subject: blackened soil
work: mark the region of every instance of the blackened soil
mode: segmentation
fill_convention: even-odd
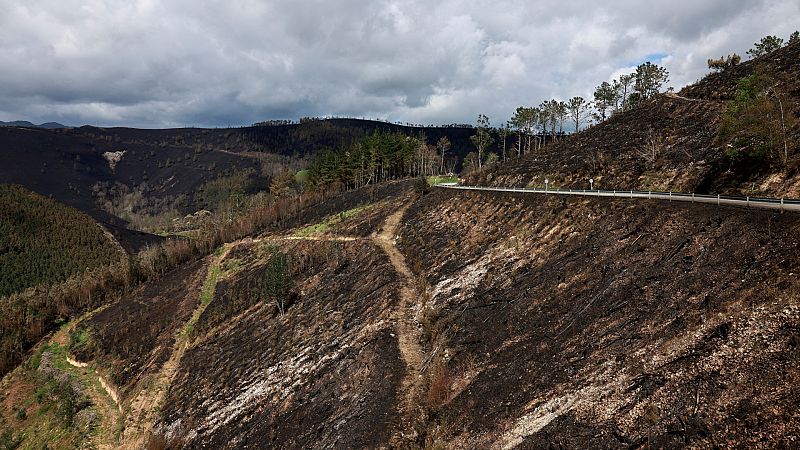
[[[797,347],[800,312],[797,277],[799,216],[746,210],[607,200],[592,201],[554,197],[463,193],[438,190],[411,207],[402,229],[401,248],[432,286],[428,328],[434,344],[443,346],[453,356],[445,362],[451,374],[449,399],[437,411],[450,447],[521,446],[525,448],[695,447],[736,446],[764,448],[789,443],[800,431]]]
[[[157,430],[189,448],[373,448],[387,442],[397,423],[397,389],[404,371],[389,314],[398,300],[399,280],[385,254],[369,242],[275,242],[248,242],[246,251],[231,250],[228,257],[242,259],[243,268],[217,287],[214,300],[198,323],[197,342],[186,353],[170,390]],[[258,254],[262,245],[274,253],[276,245],[298,265],[291,271],[296,300],[283,315],[278,314],[275,305],[263,301],[235,302],[241,292],[263,275],[267,259],[244,260],[244,256]]]
[[[200,298],[200,288],[205,277],[206,267],[203,262],[194,262],[173,271],[158,280],[148,283],[78,325],[77,329],[87,331],[90,337],[88,344],[82,347],[73,348],[72,352],[82,361],[96,359],[101,365],[110,369],[112,382],[121,389],[124,395],[145,373],[157,372],[169,357],[173,346],[176,333],[190,317]]]

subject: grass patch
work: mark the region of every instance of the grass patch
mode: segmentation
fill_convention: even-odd
[[[218,265],[214,265],[210,268],[209,273],[200,295],[200,301],[202,305],[208,305],[213,299],[218,279],[220,272],[220,268]]]
[[[347,219],[351,218],[372,207],[374,205],[369,204],[360,206],[326,217],[322,222],[302,228],[295,233],[296,236],[305,237],[326,233],[331,230],[331,228]]]
[[[428,184],[432,186],[444,183],[458,183],[459,179],[457,176],[446,176],[436,175],[427,177]]]

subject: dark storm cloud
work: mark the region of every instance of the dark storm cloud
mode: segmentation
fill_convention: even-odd
[[[800,19],[800,4],[782,1],[708,0],[576,2],[511,0],[507,1],[296,1],[214,0],[200,1],[44,0],[36,2],[0,1],[0,120],[17,119],[134,126],[239,125],[270,118],[296,118],[306,115],[344,115],[428,123],[472,122],[478,112],[488,113],[495,123],[502,123],[519,104],[536,104],[547,97],[589,96],[594,86],[652,55],[661,55],[676,87],[702,77],[707,58],[746,50],[764,34],[789,35]]]

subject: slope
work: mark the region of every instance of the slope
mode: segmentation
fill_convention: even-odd
[[[616,114],[604,122],[514,161],[468,176],[468,182],[498,186],[529,186],[544,187],[546,179],[554,187],[588,189],[593,178],[595,188],[675,191],[800,198],[800,157],[798,143],[800,136],[800,77],[800,44],[793,44],[722,73],[713,74],[677,93],[661,94],[630,110]],[[733,108],[743,79],[751,76],[759,86],[753,102],[765,109],[751,112],[748,123],[736,123],[742,127],[751,127],[773,143],[768,151],[751,135],[729,140],[719,138],[726,111]],[[788,158],[784,158],[782,128],[784,124]]]
[[[401,229],[401,249],[430,287],[422,315],[430,348],[438,349],[432,365],[441,364],[437,397],[431,397],[430,439],[452,448],[715,448],[719,447],[766,448],[788,446],[800,430],[797,355],[800,348],[800,291],[795,273],[800,261],[795,250],[800,216],[704,206],[481,193],[438,190],[412,206]]]
[[[29,191],[19,186],[0,185],[0,298],[36,285],[57,283],[86,270],[110,264],[123,256],[122,249],[91,218],[76,210]]]
[[[58,425],[66,433],[129,448],[483,448],[771,447],[789,444],[800,429],[797,357],[800,339],[800,299],[796,277],[798,216],[740,209],[605,199],[596,200],[435,190],[420,197],[406,181],[349,192],[309,209],[303,219],[286,220],[277,230],[228,244],[202,261],[183,266],[68,327],[72,330],[69,345],[44,345],[103,378],[107,397],[117,398],[121,414],[97,408],[96,430],[119,430],[110,436]],[[33,360],[4,379],[2,393],[9,398],[36,391],[39,382],[25,368],[38,367]],[[1,415],[13,438],[32,425],[7,403]]]

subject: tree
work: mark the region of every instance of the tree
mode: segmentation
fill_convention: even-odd
[[[517,108],[509,123],[517,130],[518,136],[518,143],[517,152],[520,157],[523,153],[523,145],[525,145],[524,153],[531,151],[531,141],[533,132],[537,121],[538,113],[537,108],[523,107],[522,106]]]
[[[477,119],[476,134],[470,137],[471,142],[475,145],[478,151],[478,168],[482,169],[483,152],[493,143],[493,139],[489,131],[490,124],[488,116],[481,114],[479,114]]]
[[[563,135],[564,129],[564,123],[567,119],[568,115],[568,108],[567,103],[558,100],[557,105],[557,109],[556,109],[558,117],[559,123],[559,135]]]
[[[506,162],[507,156],[507,151],[506,153],[507,145],[507,139],[510,134],[510,123],[506,121],[506,124],[497,131],[499,135],[502,140],[502,161]]]
[[[759,57],[768,54],[777,49],[781,48],[783,44],[783,39],[773,35],[769,35],[764,37],[758,42],[754,44],[754,48],[746,52],[753,58]]]
[[[606,81],[596,88],[594,94],[594,107],[597,111],[596,116],[597,120],[601,122],[605,121],[607,116],[607,111],[615,105],[617,94],[615,89],[610,83]]]
[[[708,59],[707,63],[709,68],[717,72],[721,72],[737,65],[741,62],[741,57],[735,53],[726,57],[721,57],[718,59]]]
[[[485,164],[488,166],[495,164],[499,161],[499,156],[495,153],[490,151],[487,155]]]
[[[585,116],[588,110],[589,106],[585,99],[579,96],[577,96],[570,99],[567,103],[567,107],[569,115],[572,120],[574,124],[576,133],[580,131],[580,124],[585,121]]]
[[[436,145],[437,149],[441,156],[441,160],[440,173],[444,173],[445,167],[445,159],[446,153],[451,149],[451,143],[447,136],[443,136],[438,140]]]
[[[478,155],[474,152],[470,152],[464,157],[462,171],[466,173],[470,173],[479,170],[479,160]]]
[[[648,62],[639,65],[636,70],[635,75],[634,91],[639,94],[640,100],[645,100],[652,97],[660,92],[662,87],[669,81],[669,72],[664,68],[654,64]]]
[[[558,124],[559,114],[560,116],[559,107],[559,101],[552,99],[543,102],[540,106],[540,110],[542,111],[545,118],[545,122],[549,125],[550,131],[551,139],[555,140],[556,136],[556,128]]]
[[[636,74],[630,74],[626,75],[621,75],[614,85],[617,99],[616,108],[617,111],[621,110],[624,111],[627,109],[629,96],[633,86],[632,86],[636,78]]]
[[[293,172],[286,170],[274,177],[270,184],[270,193],[276,197],[289,197],[295,195],[297,191],[295,178]],[[237,195],[242,196],[244,192],[233,194],[231,195]]]
[[[791,34],[787,43],[787,45],[791,45],[800,42],[800,31],[796,31]]]

